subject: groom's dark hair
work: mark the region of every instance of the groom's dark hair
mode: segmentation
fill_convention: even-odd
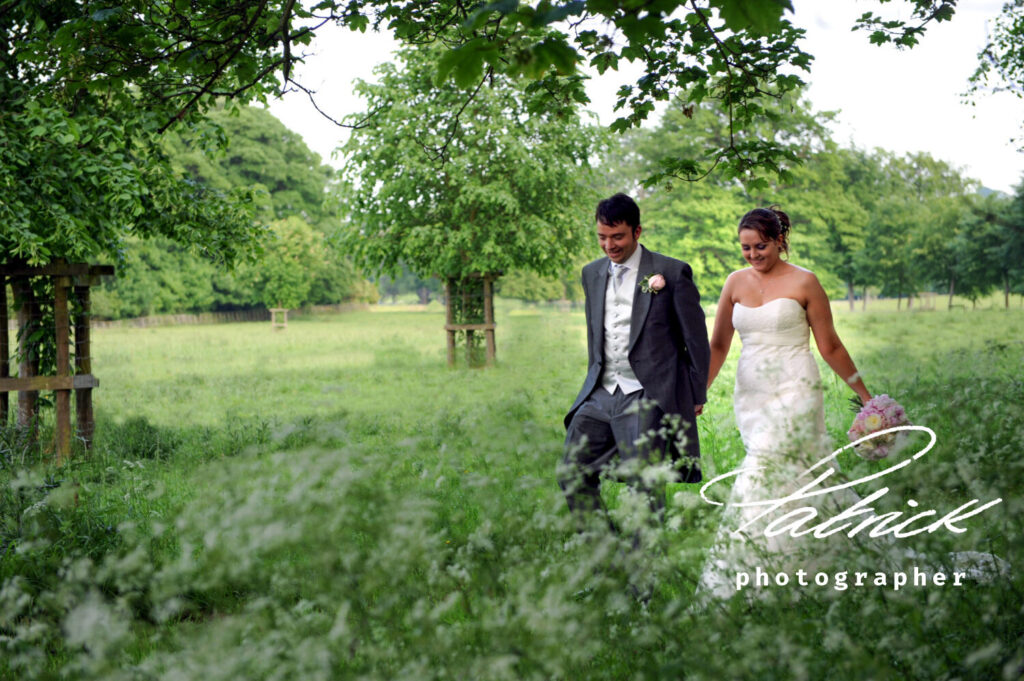
[[[620,222],[624,222],[635,232],[636,228],[640,226],[640,211],[638,206],[632,198],[623,193],[617,193],[611,197],[600,201],[596,211],[596,221],[609,226],[613,226]]]

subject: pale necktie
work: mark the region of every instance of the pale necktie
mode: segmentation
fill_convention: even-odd
[[[613,290],[617,293],[629,268],[625,265],[616,263],[611,263],[611,269],[613,284]]]

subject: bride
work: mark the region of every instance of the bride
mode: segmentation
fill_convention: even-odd
[[[753,209],[739,221],[738,236],[743,255],[750,266],[732,273],[724,284],[716,315],[712,337],[708,389],[723,366],[735,331],[739,331],[742,347],[736,370],[734,410],[746,455],[734,478],[721,525],[698,583],[698,597],[728,598],[737,592],[738,572],[752,573],[758,568],[791,572],[826,567],[835,545],[810,536],[797,537],[767,532],[763,506],[796,492],[808,484],[807,472],[832,451],[825,427],[821,377],[808,343],[811,332],[824,362],[866,403],[872,397],[835,329],[828,297],[814,273],[787,261],[790,219],[775,207]],[[851,489],[841,489],[840,493],[814,497],[819,516],[834,514],[861,499]],[[920,556],[909,549],[887,556],[892,559]],[[957,558],[976,558],[978,554],[960,553]]]

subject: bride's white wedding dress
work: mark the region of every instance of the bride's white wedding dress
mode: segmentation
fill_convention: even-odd
[[[817,568],[829,567],[835,542],[850,539],[842,534],[829,540],[809,536],[794,538],[788,532],[765,537],[765,527],[794,507],[814,506],[819,516],[808,525],[814,525],[861,500],[850,488],[811,498],[794,501],[759,519],[768,507],[752,503],[784,498],[809,484],[824,467],[805,473],[833,451],[825,427],[821,377],[809,343],[810,330],[803,306],[793,298],[775,298],[756,308],[734,303],[732,321],[743,345],[737,367],[734,397],[735,418],[747,453],[733,483],[716,537],[698,583],[698,597],[728,598],[737,592],[737,572],[753,574],[758,567],[773,574],[784,570],[791,575],[800,568],[813,576]],[[895,563],[918,554],[885,542]],[[989,555],[961,551],[956,562],[976,565]],[[818,487],[836,485],[832,478]]]

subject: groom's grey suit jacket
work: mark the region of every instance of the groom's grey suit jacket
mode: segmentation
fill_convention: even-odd
[[[633,301],[628,356],[631,367],[644,389],[646,397],[653,399],[666,414],[679,414],[688,425],[686,452],[673,452],[673,457],[685,454],[697,466],[700,454],[694,406],[706,403],[706,387],[710,358],[710,350],[704,313],[700,305],[699,293],[692,280],[692,271],[688,263],[647,250],[642,248]],[[585,293],[588,348],[588,372],[582,388],[564,420],[567,428],[578,409],[595,388],[600,388],[603,367],[604,307],[610,260],[604,257],[587,264],[582,271],[582,283]],[[657,293],[644,293],[639,286],[646,276],[662,274],[667,285]]]

